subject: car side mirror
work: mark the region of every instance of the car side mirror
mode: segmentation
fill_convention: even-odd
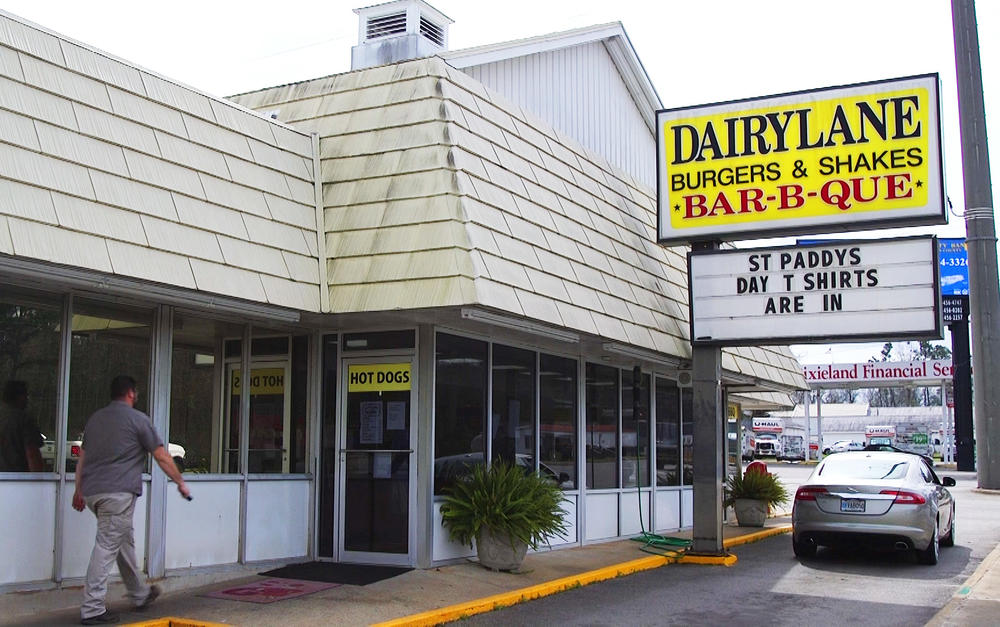
[[[942,480],[942,485],[946,487],[952,487],[956,486],[956,481],[954,478],[950,477],[943,477]]]

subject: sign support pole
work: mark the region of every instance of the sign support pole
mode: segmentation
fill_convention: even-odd
[[[693,441],[695,468],[693,486],[693,535],[692,554],[720,556],[726,554],[723,542],[723,486],[725,479],[725,435],[726,417],[721,396],[721,347],[694,345],[692,349],[692,378],[694,434]],[[719,243],[692,244],[692,249],[718,249]]]

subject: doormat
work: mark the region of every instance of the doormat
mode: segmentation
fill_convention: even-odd
[[[263,576],[362,586],[388,579],[412,570],[411,568],[401,567],[326,562],[319,562],[315,561],[289,565],[259,574]]]
[[[330,588],[339,587],[338,583],[298,580],[287,578],[270,578],[265,580],[199,595],[205,597],[248,602],[265,604],[306,595]]]

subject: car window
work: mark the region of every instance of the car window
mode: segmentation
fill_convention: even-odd
[[[818,473],[826,478],[835,477],[841,477],[847,479],[900,479],[905,477],[910,462],[893,459],[874,459],[867,457],[851,457],[845,459],[843,455],[838,455],[827,458]]]
[[[919,466],[920,473],[924,481],[928,483],[934,483],[934,479],[933,474],[928,467],[924,463],[920,463]]]

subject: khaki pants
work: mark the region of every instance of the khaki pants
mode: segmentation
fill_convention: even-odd
[[[137,606],[148,597],[150,588],[146,584],[138,566],[134,548],[133,529],[133,515],[136,496],[130,493],[110,493],[89,496],[85,498],[88,508],[92,510],[97,518],[97,528],[95,544],[88,567],[84,592],[84,600],[81,610],[81,618],[85,619],[102,614],[106,609],[105,599],[107,592],[107,584],[112,562],[116,562],[132,603]]]

